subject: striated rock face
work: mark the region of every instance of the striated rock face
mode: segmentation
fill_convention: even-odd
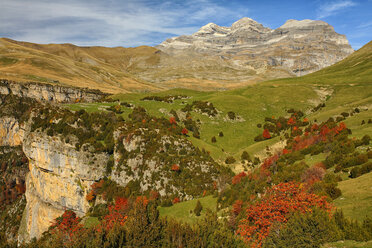
[[[218,76],[226,80],[245,80],[260,75],[274,76],[304,75],[333,64],[341,60],[353,52],[345,36],[335,32],[332,26],[322,21],[306,20],[299,21],[295,20],[289,20],[282,26],[274,30],[266,27],[249,18],[242,18],[228,27],[222,27],[212,23],[205,25],[197,32],[191,35],[171,38],[156,47],[170,56],[171,64],[176,68],[181,67],[184,72],[192,73],[198,77],[198,71],[208,65],[208,69],[215,73],[219,70]],[[204,73],[208,79],[214,79],[213,75]],[[227,69],[230,73],[230,77],[223,74]],[[178,74],[183,73],[178,70]],[[245,74],[240,73],[245,70]],[[186,62],[193,61],[193,63]]]
[[[5,117],[0,118],[0,146],[18,146],[22,144],[22,142],[24,134],[24,130],[20,125],[17,119],[13,118],[15,117],[3,116]]]
[[[92,90],[80,88],[66,87],[55,85],[36,83],[18,83],[6,80],[0,80],[0,94],[6,95],[11,94],[21,97],[26,97],[38,100],[56,102],[73,102],[78,101],[93,102],[98,100],[107,95],[103,93],[98,90]]]
[[[39,238],[43,232],[47,230],[50,225],[52,220],[61,215],[65,209],[70,209],[76,212],[80,216],[84,215],[89,209],[89,204],[85,199],[92,183],[97,180],[103,177],[108,158],[107,154],[91,153],[87,151],[78,151],[71,145],[64,143],[57,137],[50,137],[40,132],[33,132],[26,135],[24,139],[23,148],[25,154],[29,160],[29,167],[30,171],[27,177],[26,184],[26,197],[27,203],[23,217],[19,234],[19,242],[26,242],[35,237]]]

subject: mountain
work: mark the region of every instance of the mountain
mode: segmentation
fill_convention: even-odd
[[[332,26],[322,21],[304,20],[289,20],[283,25],[275,30],[268,28],[249,18],[242,18],[228,27],[222,27],[210,22],[192,35],[184,35],[168,39],[156,47],[143,46],[132,48],[80,47],[70,44],[53,44],[43,45],[16,41],[8,39],[0,39],[0,77],[16,81],[33,81],[64,84],[75,86],[95,88],[110,93],[148,91],[156,91],[172,88],[188,88],[202,90],[212,90],[236,88],[262,81],[273,79],[299,76],[322,69],[343,59],[353,52],[345,36],[335,32]]]
[[[274,30],[266,27],[249,18],[242,18],[228,27],[222,27],[212,23],[205,25],[197,32],[191,35],[172,38],[165,41],[157,47],[164,52],[185,61],[192,57],[192,61],[199,60],[197,66],[213,57],[220,63],[220,69],[227,68],[235,72],[242,72],[237,79],[246,80],[256,77],[269,77],[273,78],[287,75],[294,76],[301,76],[318,70],[338,62],[353,52],[345,36],[335,32],[332,26],[322,21],[304,20],[300,21],[294,20],[289,20],[282,26]],[[226,77],[231,80],[238,75],[234,73]],[[222,76],[218,74],[215,78]]]
[[[295,78],[290,78],[273,80],[272,82],[284,84],[289,83],[303,83],[307,84],[311,83],[332,84],[330,85],[345,84],[351,84],[355,83],[360,84],[371,85],[372,79],[372,41],[371,41],[365,45],[361,48],[346,58],[342,60],[335,64],[318,71],[301,77]]]

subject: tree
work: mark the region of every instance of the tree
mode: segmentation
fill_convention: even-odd
[[[198,200],[194,209],[194,212],[196,216],[200,216],[201,212],[203,208],[199,200]]]
[[[212,143],[216,143],[217,141],[215,136],[214,135],[211,139],[211,141]]]
[[[327,242],[337,241],[342,238],[342,233],[336,224],[335,220],[329,217],[329,214],[325,211],[315,208],[313,211],[304,213],[297,212],[285,225],[280,231],[278,227],[272,229],[265,242],[264,247],[276,247],[280,248],[293,247],[298,247],[309,248],[318,247]]]
[[[225,163],[228,164],[232,164],[236,162],[235,158],[231,156],[230,156],[226,158]]]
[[[80,219],[76,216],[75,212],[74,212],[70,210],[66,210],[61,216],[55,219],[51,226],[51,233],[55,235],[60,242],[64,243],[69,246],[71,245],[72,247],[80,233],[82,232],[84,228],[83,227],[80,223]]]
[[[261,202],[257,202],[246,209],[245,217],[240,222],[238,227],[237,234],[241,236],[245,242],[253,247],[261,247],[274,224],[279,225],[287,222],[293,213],[298,212],[302,213],[311,212],[313,207],[317,207],[328,212],[330,214],[333,208],[327,201],[325,196],[322,197],[314,194],[307,193],[306,188],[297,183],[293,182],[289,182],[287,183],[281,183],[270,188],[264,196]]]
[[[241,160],[242,160],[245,161],[243,160],[250,161],[250,157],[247,151],[243,151],[242,155],[241,156]]]
[[[219,137],[223,137],[224,135],[222,131],[219,132]]]

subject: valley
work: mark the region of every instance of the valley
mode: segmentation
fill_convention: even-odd
[[[306,247],[370,247],[372,238],[371,176],[372,172],[372,41],[354,52],[345,37],[335,32],[332,26],[322,21],[290,20],[277,29],[267,28],[249,18],[242,18],[229,27],[208,24],[192,35],[172,38],[155,47],[122,48],[80,47],[69,44],[42,45],[0,38],[0,77],[7,78],[0,80],[0,222],[7,224],[0,226],[0,247]]]

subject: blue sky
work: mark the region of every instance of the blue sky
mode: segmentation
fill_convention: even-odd
[[[45,0],[0,0],[0,37],[6,37],[18,40],[40,43],[71,43],[82,46],[98,45],[103,46],[122,46],[126,47],[144,45],[156,45],[170,37],[194,33],[202,26],[210,22],[223,26],[229,26],[237,20],[243,17],[249,17],[268,27],[275,29],[281,26],[289,19],[311,19],[322,20],[332,25],[338,33],[345,34],[354,49],[358,49],[372,39],[372,0],[336,0],[332,1],[310,0],[285,1],[271,0],[250,1],[246,0],[221,0],[217,1],[207,0],[170,0],[166,1],[154,0],[67,0],[60,1]]]

